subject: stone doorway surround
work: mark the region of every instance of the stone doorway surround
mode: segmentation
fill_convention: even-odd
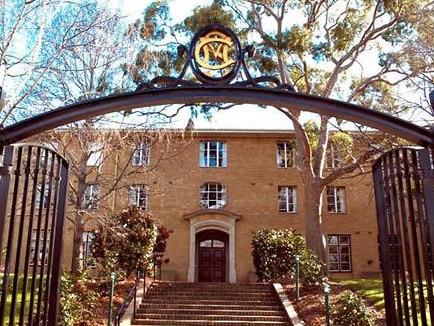
[[[227,258],[228,270],[228,275],[227,279],[229,283],[236,283],[235,254],[235,243],[236,239],[235,236],[236,222],[242,218],[240,215],[224,210],[200,210],[184,215],[184,218],[190,222],[189,253],[189,261],[187,281],[190,282],[197,282],[197,268],[196,264],[197,260],[196,253],[196,236],[199,232],[209,230],[217,230],[226,233],[229,239],[228,244],[228,254]]]

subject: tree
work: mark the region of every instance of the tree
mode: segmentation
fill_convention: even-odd
[[[170,23],[167,2],[159,1],[152,3],[145,12],[143,21],[135,23],[130,30],[149,42],[141,53],[142,57],[149,57],[164,43],[167,47],[166,60],[160,60],[157,65],[160,70],[152,70],[155,74],[174,72],[176,54],[173,50],[179,42],[173,36],[177,32],[194,33],[199,28],[209,24],[218,23],[233,27],[242,39],[243,44],[247,44],[247,39],[253,40],[257,53],[253,60],[257,75],[271,74],[278,75],[281,83],[293,86],[300,92],[334,98],[360,104],[374,109],[395,114],[408,114],[411,107],[399,98],[398,93],[411,81],[432,70],[432,61],[409,60],[410,44],[416,45],[421,38],[427,39],[423,26],[432,26],[432,3],[425,1],[400,0],[396,1],[353,0],[283,1],[255,0],[238,1],[232,0],[216,0],[209,6],[199,7],[180,24]],[[325,187],[341,177],[359,173],[363,165],[369,163],[383,147],[400,143],[393,137],[382,138],[377,135],[375,139],[368,135],[364,139],[364,150],[356,153],[352,148],[343,148],[344,158],[340,165],[330,169],[325,169],[327,151],[331,148],[331,126],[340,129],[344,125],[342,121],[321,114],[316,124],[304,125],[301,110],[281,107],[277,109],[286,115],[294,127],[297,146],[298,166],[304,185],[304,204],[307,244],[323,262],[327,261],[326,246],[322,228],[322,198]],[[141,56],[137,58],[136,66],[131,70],[136,83],[147,76],[142,73]],[[343,129],[336,137],[342,139],[341,144],[351,144],[350,138]],[[360,148],[361,139],[357,139]]]
[[[96,258],[106,265],[106,270],[117,270],[124,271],[128,277],[134,271],[146,272],[149,271],[153,263],[157,245],[158,243],[159,255],[164,255],[165,243],[168,236],[163,227],[148,213],[135,208],[130,208],[115,215],[111,220],[108,228],[106,224],[96,233],[94,245],[94,253]],[[160,231],[164,232],[163,236]]]
[[[111,224],[110,219],[115,212],[120,199],[114,200],[115,194],[124,193],[124,204],[137,204],[133,199],[129,200],[133,184],[143,185],[143,195],[147,197],[161,190],[161,186],[148,189],[146,180],[158,167],[161,161],[169,158],[181,152],[189,144],[189,140],[174,141],[169,133],[151,129],[144,124],[140,130],[124,128],[101,129],[90,123],[77,122],[59,130],[54,130],[40,136],[39,139],[41,143],[52,147],[69,161],[70,167],[68,200],[69,206],[67,218],[73,227],[72,268],[73,273],[77,273],[81,266],[81,254],[84,231],[93,230],[99,225],[109,228]],[[132,163],[135,152],[140,152],[140,162]],[[166,148],[161,149],[161,143],[172,149],[171,154],[167,154]],[[164,171],[159,174],[159,180],[164,180]],[[152,163],[149,159],[152,152]]]
[[[109,26],[108,31],[113,31],[112,25],[119,19],[119,15],[107,11],[100,17],[95,15],[97,1],[92,0],[80,1],[52,0],[28,1],[1,0],[0,5],[1,18],[0,29],[0,71],[4,72],[0,77],[0,85],[7,94],[5,105],[0,114],[0,126],[29,117],[36,112],[40,112],[71,101],[70,97],[65,101],[66,94],[62,97],[54,89],[58,90],[59,78],[50,84],[50,80],[56,72],[65,75],[74,71],[78,74],[85,67],[73,65],[78,61],[72,61],[69,65],[59,66],[59,62],[67,63],[67,54],[93,45],[82,41],[87,37],[91,43],[90,38],[98,36],[103,40],[101,32],[105,32],[103,28]]]
[[[156,142],[160,141],[170,143],[171,136],[155,129],[164,125],[160,116],[164,114],[164,109],[150,109],[142,116],[132,119],[129,115],[117,114],[94,118],[73,123],[40,136],[41,143],[49,145],[67,158],[70,164],[69,193],[68,201],[70,205],[67,217],[73,226],[74,238],[72,252],[72,270],[75,275],[79,271],[81,263],[80,258],[84,233],[87,229],[97,226],[95,220],[102,224],[107,221],[115,208],[111,205],[103,205],[113,193],[120,190],[127,191],[132,184],[127,183],[136,175],[136,179],[142,179],[156,167],[165,154],[153,153],[155,165],[143,164],[132,167],[131,162],[135,146],[146,146],[139,149],[145,153],[151,150]],[[74,2],[64,5],[61,10],[53,14],[51,24],[57,28],[48,35],[43,36],[43,43],[50,43],[39,52],[41,57],[50,59],[51,64],[40,80],[21,102],[45,110],[51,110],[61,105],[78,102],[129,90],[132,86],[125,80],[121,63],[130,60],[130,51],[134,50],[134,44],[125,39],[125,26],[118,12],[112,11],[93,1],[78,4]],[[112,168],[111,162],[117,162],[116,168]]]

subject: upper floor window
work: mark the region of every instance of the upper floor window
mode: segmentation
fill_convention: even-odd
[[[82,242],[82,246],[80,256],[82,263],[82,267],[87,268],[92,268],[96,266],[96,262],[93,256],[93,248],[94,238],[95,236],[93,232],[83,232]]]
[[[227,149],[226,142],[218,141],[200,141],[200,161],[199,163],[200,167],[227,167]]]
[[[88,184],[86,187],[83,199],[83,209],[92,210],[97,210],[99,206],[99,184]]]
[[[140,209],[145,210],[147,209],[147,189],[146,185],[140,184],[136,185],[132,185],[130,188],[129,193],[129,199],[130,205],[134,206]]]
[[[147,142],[144,142],[137,144],[136,148],[133,151],[131,163],[132,166],[148,166],[150,163],[150,144]]]
[[[327,200],[327,211],[331,213],[346,213],[346,194],[345,187],[341,186],[329,186],[326,188]]]
[[[328,235],[328,249],[329,267],[331,272],[351,272],[351,240],[350,235]]]
[[[226,188],[219,183],[204,183],[200,188],[200,203],[203,208],[210,209],[220,209],[226,205],[227,199]]]
[[[279,212],[293,213],[297,212],[297,188],[294,186],[279,186],[278,189],[279,195],[278,200]]]
[[[294,167],[295,163],[295,144],[292,142],[277,142],[277,150],[276,154],[277,162],[277,166],[280,168],[287,168]]]
[[[329,168],[338,168],[342,166],[342,161],[343,163],[342,156],[342,152],[339,147],[339,146],[335,144],[330,142],[327,150],[326,157],[326,167]]]
[[[87,166],[99,166],[102,164],[103,158],[103,145],[98,143],[93,143],[89,145],[88,150],[87,162]]]

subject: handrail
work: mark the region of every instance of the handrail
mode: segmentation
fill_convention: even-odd
[[[133,318],[135,318],[136,312],[136,294],[139,287],[140,282],[141,282],[139,278],[138,278],[135,283],[130,290],[127,296],[124,300],[117,312],[115,318],[114,325],[116,326],[120,326],[120,321],[124,314],[127,308],[128,304],[131,300],[131,297],[134,296],[133,299],[133,305],[134,303],[133,310]]]

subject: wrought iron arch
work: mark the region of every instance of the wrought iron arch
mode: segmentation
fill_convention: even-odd
[[[110,96],[60,107],[52,111],[40,114],[0,130],[0,147],[16,142],[45,131],[76,121],[114,112],[154,106],[172,104],[219,103],[252,104],[292,108],[326,115],[352,121],[396,135],[419,145],[426,146],[434,143],[434,131],[419,126],[407,121],[364,107],[336,100],[296,92],[292,85],[283,84],[273,76],[252,77],[246,64],[245,57],[253,57],[254,50],[252,46],[242,47],[234,32],[222,25],[211,25],[203,28],[195,35],[189,48],[182,45],[178,47],[178,56],[185,58],[185,64],[179,76],[157,76],[153,80],[140,84],[134,92]],[[190,78],[185,78],[189,67],[198,82]],[[240,75],[244,75],[243,80],[235,80]]]
[[[333,116],[352,121],[393,134],[419,145],[426,147],[434,143],[434,132],[429,129],[416,125],[408,121],[391,116],[365,107],[327,98],[294,92],[266,88],[234,86],[230,85],[218,86],[205,86],[187,86],[147,89],[88,101],[66,106],[32,117],[0,130],[0,145],[6,145],[16,142],[45,131],[76,121],[118,111],[169,104],[193,104],[203,102],[223,102],[239,104],[249,104],[268,105],[278,107],[288,107]]]

